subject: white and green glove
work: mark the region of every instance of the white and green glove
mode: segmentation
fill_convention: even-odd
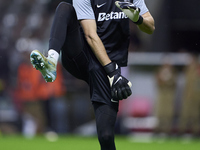
[[[140,10],[140,8],[136,7],[133,3],[127,2],[123,2],[117,1],[116,0],[115,5],[125,13],[129,19],[131,19],[135,24],[139,25],[143,23],[143,18],[140,14],[139,16]]]
[[[109,81],[111,88],[111,93],[112,99],[116,101],[120,100],[125,99],[131,95],[132,94],[131,87],[132,86],[131,82],[121,75],[121,74],[120,70],[118,66],[115,62],[110,62],[112,63],[107,64],[104,68],[108,76]]]

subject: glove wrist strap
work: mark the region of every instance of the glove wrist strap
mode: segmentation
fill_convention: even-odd
[[[141,25],[143,22],[143,18],[140,14],[138,21],[133,23],[136,23],[134,24]]]
[[[104,66],[104,69],[108,76],[111,77],[117,73],[119,68],[117,64],[114,62],[112,62]]]

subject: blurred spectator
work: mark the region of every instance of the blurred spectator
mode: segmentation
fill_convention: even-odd
[[[176,82],[176,73],[174,68],[171,64],[170,59],[168,56],[163,59],[163,65],[159,68],[156,76],[158,89],[158,95],[157,100],[155,105],[156,109],[156,116],[158,120],[158,124],[156,128],[155,129],[155,133],[164,133],[165,135],[170,134],[170,132],[172,128],[173,119],[174,115],[174,106],[175,100]]]
[[[197,55],[191,55],[191,60],[187,67],[186,65],[185,76],[185,84],[184,91],[182,99],[182,106],[180,110],[179,130],[180,134],[184,134],[190,132],[194,135],[199,135],[200,129],[200,64],[199,64]]]
[[[10,95],[11,95],[9,80],[10,78],[9,62],[8,61],[9,57],[9,53],[6,48],[7,43],[7,39],[3,37],[0,36],[0,71],[1,69],[0,76],[0,132],[3,134],[14,134],[18,132],[17,128],[19,119],[12,100]]]
[[[30,63],[30,53],[25,51],[25,52],[21,53],[23,54],[23,60],[19,66],[18,68],[17,83],[15,94],[17,100],[18,108],[22,115],[22,131],[25,135],[29,136],[33,136],[37,133],[42,133],[48,128],[53,128],[52,125],[51,108],[49,104],[50,103],[50,99],[54,98],[59,98],[65,95],[66,90],[64,86],[62,85],[63,81],[61,66],[58,63],[58,68],[57,77],[56,81],[53,83],[46,83],[43,79],[40,72],[33,68],[31,64]],[[56,111],[57,111],[59,112],[63,110],[58,108]],[[55,111],[55,107],[54,110]]]

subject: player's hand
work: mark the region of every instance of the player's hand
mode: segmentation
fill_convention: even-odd
[[[131,95],[132,94],[131,87],[132,86],[131,82],[121,75],[120,70],[118,67],[118,65],[114,62],[109,63],[108,65],[104,66],[104,68],[108,76],[109,81],[111,88],[111,95],[113,100],[120,100],[125,99]]]
[[[139,15],[140,11],[140,8],[136,7],[133,3],[128,2],[124,2],[116,1],[115,4],[118,8],[122,10],[129,18],[130,19],[137,24],[139,22],[140,25],[143,21],[143,18],[141,18],[141,16]],[[142,19],[142,20],[140,22],[140,19]]]

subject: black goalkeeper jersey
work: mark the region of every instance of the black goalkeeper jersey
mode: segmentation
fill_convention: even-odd
[[[92,7],[94,12],[97,25],[97,32],[102,41],[104,45],[108,55],[111,60],[116,62],[120,66],[126,66],[127,64],[128,51],[129,39],[129,20],[127,16],[118,8],[116,7],[115,2],[117,0],[91,0]]]

